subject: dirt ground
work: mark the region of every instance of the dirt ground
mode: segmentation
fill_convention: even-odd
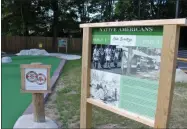
[[[176,86],[174,92],[174,96],[172,105],[172,109],[171,114],[169,127],[172,128],[182,128],[187,127],[187,87],[185,86]],[[58,124],[60,128],[63,128],[63,123],[61,123],[60,118],[60,116],[58,112],[56,102],[57,93],[62,87],[63,89],[63,83],[61,77],[57,82],[56,87],[50,97],[45,106],[46,115],[52,119]],[[118,128],[121,126],[117,124],[109,124],[111,123],[105,125],[101,125],[95,128]],[[70,127],[79,127],[79,122],[77,121],[71,123]]]

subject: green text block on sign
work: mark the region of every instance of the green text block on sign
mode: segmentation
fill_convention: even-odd
[[[133,77],[127,76],[122,75],[120,79],[120,91],[119,108],[121,108],[131,112],[144,116],[154,120],[156,108],[157,99],[158,83],[157,81],[149,80],[145,79],[141,79]]]

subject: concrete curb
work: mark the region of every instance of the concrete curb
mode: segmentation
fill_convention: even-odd
[[[53,77],[52,75],[50,82],[51,80],[51,90],[53,91],[54,88],[57,81],[59,77],[66,62],[66,60],[61,60],[60,64],[59,65],[55,71],[54,70]],[[33,113],[33,108],[32,101],[31,103],[27,108],[22,115],[31,114]],[[45,93],[44,96],[44,102],[46,103],[47,100],[51,93]]]
[[[45,128],[54,129],[59,129],[58,125],[54,121],[47,117],[46,116],[46,121],[41,123],[35,122],[33,121],[34,117],[34,115],[32,114],[26,114],[28,115],[23,115],[19,117],[19,118],[14,125],[13,129],[19,129],[23,128],[27,129],[25,128],[41,129],[47,129]]]

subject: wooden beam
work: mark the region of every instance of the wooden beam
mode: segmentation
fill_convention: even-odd
[[[153,20],[143,20],[131,21],[127,21],[111,22],[95,23],[80,24],[80,28],[89,27],[116,27],[131,26],[155,26],[170,25],[176,25],[187,26],[187,20],[186,18],[182,18],[180,19],[169,19]]]
[[[89,103],[96,106],[101,108],[112,112],[125,117],[139,122],[149,126],[154,127],[154,120],[149,119],[143,116],[137,115],[139,114],[132,113],[128,111],[122,109],[116,108],[118,107],[111,106],[102,102],[102,101],[97,100],[90,98],[88,98],[87,101]]]
[[[158,95],[157,102],[157,106],[155,120],[155,128],[168,128],[168,120],[170,116],[171,106],[172,105],[173,93],[175,82],[174,83],[175,77],[176,67],[176,63],[178,48],[180,31],[180,27],[176,25],[164,25],[163,42],[161,58],[160,78],[159,83]]]
[[[87,104],[87,99],[90,95],[90,77],[91,59],[91,44],[92,40],[91,36],[92,36],[91,32],[91,28],[84,28],[83,31],[83,41],[82,58],[82,74],[81,95],[80,116],[80,128],[91,128],[92,109],[92,105],[88,103]]]
[[[22,68],[43,68],[50,69],[51,67],[51,65],[45,65],[38,63],[34,63],[30,64],[23,64],[19,67]]]
[[[179,61],[187,62],[187,58],[177,58],[178,62]]]

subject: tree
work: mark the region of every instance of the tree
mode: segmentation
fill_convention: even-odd
[[[162,19],[175,18],[175,10],[176,0],[118,0],[117,4],[116,2],[115,14],[115,18],[118,20],[124,20],[141,19]],[[179,11],[179,17],[186,17],[187,15],[186,11],[187,5],[187,1],[181,0],[180,0]]]
[[[176,0],[2,0],[2,35],[15,35],[28,36],[32,35],[43,36],[49,36],[53,37],[53,47],[55,51],[57,37],[69,36],[71,32],[75,30],[79,32],[79,24],[82,23],[96,22],[113,21],[129,20],[142,19],[158,19],[175,18],[175,12]],[[179,0],[179,17],[187,17],[187,0]]]
[[[47,31],[48,15],[46,15],[47,7],[46,5],[42,5],[42,4],[46,3],[41,0],[40,1],[34,0],[22,1],[24,0],[3,0],[2,3],[2,22],[3,26],[2,31],[3,35],[20,35],[24,36],[35,35],[45,35],[43,34]]]
[[[125,0],[119,0],[116,5],[115,12],[115,18],[118,20],[127,20],[138,19],[138,13],[135,13],[137,9],[137,7],[132,5],[138,4],[137,0],[136,1],[132,0],[128,0],[124,1]]]
[[[181,0],[179,4],[179,17],[184,18],[186,18],[187,16],[187,1],[185,0]]]

